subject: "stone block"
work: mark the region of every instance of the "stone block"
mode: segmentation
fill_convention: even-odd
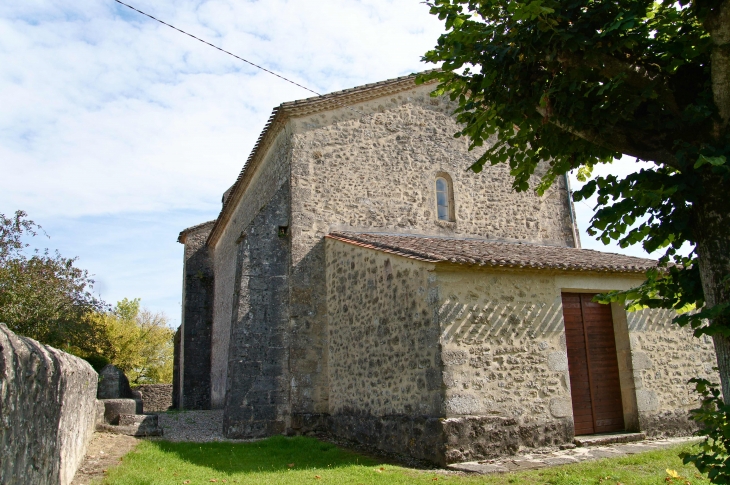
[[[153,384],[140,386],[135,390],[138,392],[143,405],[144,412],[155,412],[166,411],[173,406],[173,388],[172,384]],[[139,410],[137,414],[141,414]]]
[[[116,425],[119,423],[119,418],[121,414],[137,414],[138,401],[131,399],[105,399],[101,401],[104,403],[105,410],[104,413],[104,420],[107,424]]]
[[[123,371],[110,363],[102,369],[99,375],[99,380],[97,394],[97,399],[124,399],[134,397],[127,378]]]
[[[97,411],[96,396],[98,375],[86,361],[28,338],[17,336],[4,325],[0,323],[0,483],[10,485],[66,485],[71,482],[84,455],[89,441],[93,433]]]

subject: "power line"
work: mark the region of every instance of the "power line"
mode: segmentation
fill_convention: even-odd
[[[323,96],[324,95],[276,73],[252,62],[217,46],[180,29],[138,9],[119,0],[114,0],[114,1],[164,25],[169,27],[203,43],[240,60],[250,65],[266,72],[319,96]]]

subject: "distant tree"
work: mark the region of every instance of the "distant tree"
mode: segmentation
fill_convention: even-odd
[[[88,317],[96,335],[93,355],[103,355],[113,364],[125,372],[132,385],[163,383],[172,383],[173,349],[174,331],[169,327],[166,316],[161,313],[153,313],[140,307],[140,299],[125,299],[117,303],[113,311],[93,314]]]
[[[24,239],[37,236],[42,228],[27,218],[26,212],[18,211],[11,218],[0,213],[0,322],[6,323],[12,331],[62,349],[86,344],[93,336],[93,330],[85,318],[90,314],[106,310],[104,302],[91,293],[94,281],[89,277],[88,272],[75,266],[76,258],[65,258],[56,251],[53,255],[47,250],[28,251],[29,245]]]

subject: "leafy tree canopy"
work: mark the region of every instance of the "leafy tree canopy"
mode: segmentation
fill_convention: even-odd
[[[167,318],[162,313],[153,313],[140,307],[140,299],[123,299],[113,309],[92,294],[93,282],[86,271],[75,266],[76,258],[65,258],[57,252],[51,256],[48,250],[28,251],[27,238],[37,236],[42,229],[22,211],[17,211],[12,218],[0,213],[0,322],[6,323],[11,330],[86,359],[99,371],[105,364],[112,363],[124,371],[132,384],[172,382],[174,331],[169,328]]]
[[[86,349],[90,355],[100,355],[105,357],[113,364],[124,371],[132,385],[172,382],[173,360],[173,344],[174,332],[168,325],[168,321],[164,314],[151,312],[141,308],[139,299],[130,300],[125,298],[117,304],[112,312],[98,313],[89,316],[90,322],[96,333],[93,349]]]
[[[23,211],[17,211],[11,218],[0,213],[0,322],[6,323],[12,331],[62,349],[68,346],[71,342],[86,341],[93,331],[85,321],[85,315],[106,310],[105,303],[91,293],[94,283],[86,271],[75,266],[76,258],[65,258],[57,252],[52,254],[48,251],[28,251],[28,245],[23,238],[36,236],[42,229],[27,217]]]
[[[516,190],[526,190],[537,175],[536,190],[541,194],[563,173],[574,170],[585,184],[574,196],[575,201],[597,195],[597,211],[587,231],[606,243],[616,239],[623,248],[640,242],[647,251],[664,250],[663,270],[649,272],[646,284],[630,292],[610,295],[614,299],[629,299],[641,306],[677,309],[702,308],[701,312],[684,314],[676,321],[713,336],[725,397],[730,396],[730,205],[727,201],[730,180],[730,0],[672,1],[632,0],[428,0],[432,13],[445,21],[446,31],[423,60],[442,64],[440,69],[421,75],[419,81],[440,80],[434,95],[448,94],[460,104],[455,114],[463,127],[456,136],[468,136],[470,148],[483,147],[483,153],[471,168],[478,173],[487,164],[509,163]],[[591,170],[596,164],[609,163],[625,154],[655,164],[621,179],[613,175],[591,178]],[[695,248],[686,258],[677,251],[687,241]]]

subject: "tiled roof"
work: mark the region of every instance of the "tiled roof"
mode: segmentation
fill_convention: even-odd
[[[178,243],[185,243],[185,236],[191,232],[202,228],[206,226],[214,224],[217,220],[212,220],[206,222],[189,227],[180,232],[178,239]]]
[[[449,262],[459,264],[498,267],[613,272],[642,273],[658,264],[654,260],[584,249],[541,245],[526,243],[500,242],[483,240],[407,235],[337,232],[333,232],[326,237],[356,245],[428,262]]]
[[[360,86],[323,95],[290,102],[286,102],[273,109],[272,113],[242,169],[235,183],[230,189],[230,196],[226,198],[215,225],[208,238],[208,244],[214,244],[230,218],[233,210],[245,190],[255,171],[279,130],[291,118],[349,106],[381,97],[398,93],[416,87],[415,82],[416,74],[409,75]],[[437,82],[433,80],[425,84],[429,84]]]

